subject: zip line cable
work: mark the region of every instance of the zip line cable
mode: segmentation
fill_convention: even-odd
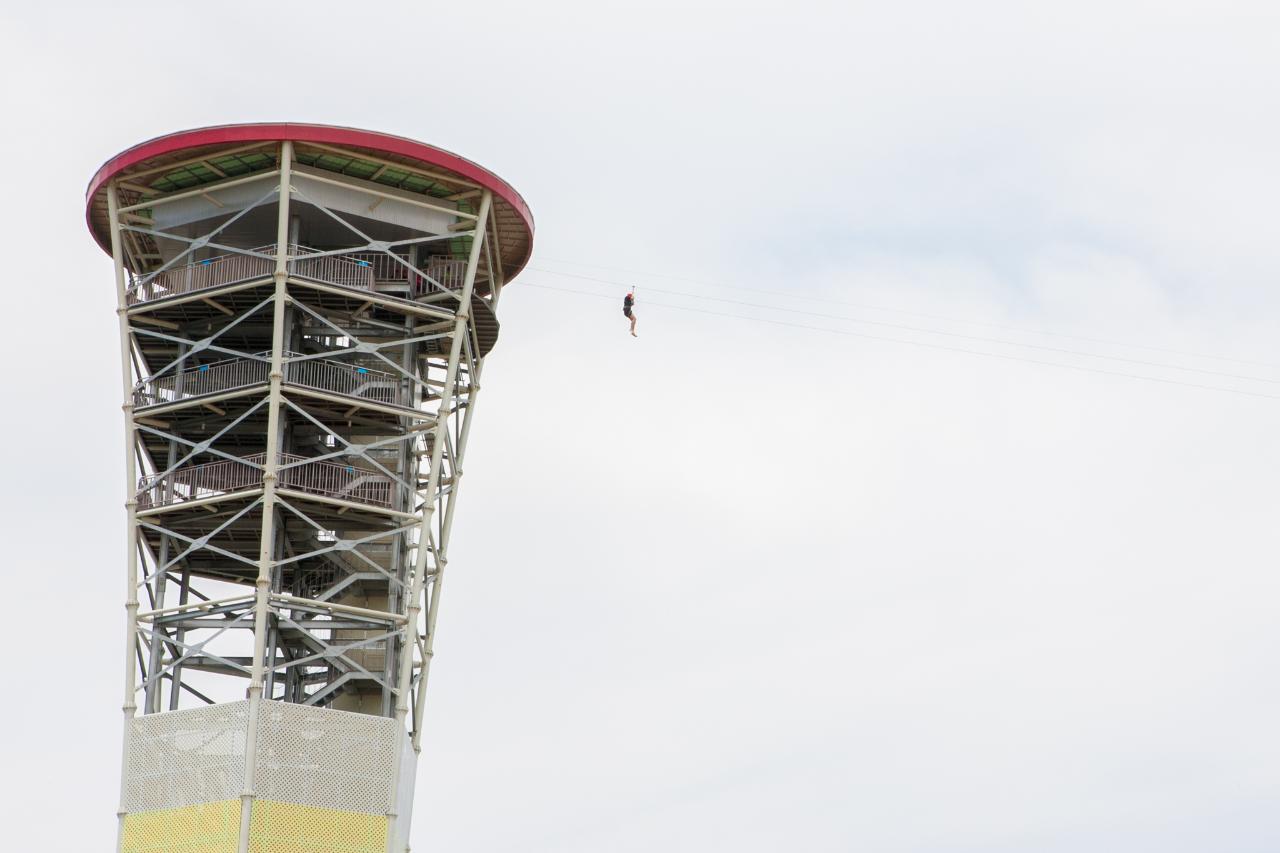
[[[1189,357],[1280,369],[1280,364],[1200,353],[1107,339],[1043,330],[1033,330],[1010,325],[963,319],[909,310],[853,302],[827,297],[727,284],[654,272],[629,270],[601,265],[555,259],[543,258],[548,262],[599,268],[634,275],[641,275],[734,290],[822,302],[854,308],[900,314],[948,322],[992,328],[1020,333],[1062,338]],[[622,282],[531,266],[528,270],[622,286],[630,286]],[[687,294],[682,294],[698,298],[713,298]]]
[[[1110,355],[1100,354],[1043,345],[998,339],[861,318],[754,303],[720,297],[705,296],[660,288],[649,288],[655,292],[760,309],[909,331],[955,338],[1024,348],[1088,358],[1100,359],[1156,368],[1182,371],[1218,377],[1280,385],[1280,379],[1253,376]],[[530,267],[528,269],[613,285],[621,283]]]
[[[645,302],[646,306],[656,307],[814,331],[878,341],[902,344],[924,348],[967,354],[1091,373],[1132,379],[1273,400],[1280,400],[1280,395],[1182,381],[1178,380],[1043,360],[945,345],[804,324],[661,303]],[[596,298],[613,300],[614,296],[524,281],[521,286]]]

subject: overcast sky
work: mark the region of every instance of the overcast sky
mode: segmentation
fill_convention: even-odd
[[[1276,535],[1280,377],[1277,204],[1280,193],[1280,7],[1270,2],[416,3],[10,3],[0,13],[4,275],[4,574],[8,578],[1,784],[5,849],[75,853],[112,850],[119,779],[124,543],[122,432],[112,269],[83,226],[83,188],[100,163],[130,145],[176,129],[239,121],[314,121],[399,133],[461,153],[502,175],[526,196],[538,223],[534,263],[502,300],[502,338],[486,369],[442,608],[414,822],[414,850],[483,853],[849,851],[1256,852],[1280,849],[1280,765]],[[639,339],[626,336],[617,283],[638,284]],[[737,301],[814,312],[787,315]]]

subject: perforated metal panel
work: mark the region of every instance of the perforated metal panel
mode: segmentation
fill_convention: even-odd
[[[127,815],[124,821],[121,848],[121,853],[235,853],[238,841],[241,811],[240,800],[226,800],[219,802]]]
[[[254,803],[250,822],[249,853],[386,853],[387,818],[379,816],[259,800]],[[235,853],[238,845],[241,805],[237,799],[214,803],[128,815],[124,824],[122,853]]]
[[[122,794],[122,810],[129,813],[154,811],[237,798],[243,788],[245,748],[249,702],[242,701],[200,708],[138,717],[130,722],[124,788]]]
[[[386,853],[389,812],[394,808],[401,814],[396,836],[407,836],[416,761],[408,735],[391,719],[264,700],[258,715],[254,799],[251,815],[250,850],[256,853]],[[128,853],[234,853],[237,844],[249,717],[248,701],[138,717],[130,723],[123,803],[125,814],[122,850]]]
[[[250,825],[249,853],[386,853],[387,823],[386,817],[275,802],[259,800],[254,803]]]
[[[256,796],[261,799],[386,816],[392,805],[395,779],[395,761],[401,738],[399,728],[393,719],[278,702],[263,702],[258,725],[258,760],[254,787]]]

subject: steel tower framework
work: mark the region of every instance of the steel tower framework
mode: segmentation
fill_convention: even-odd
[[[454,155],[410,140],[346,128],[287,124],[228,126],[173,134],[133,148],[104,165],[88,188],[88,220],[94,236],[113,256],[118,303],[126,440],[127,575],[123,766],[118,851],[356,851],[404,853],[408,836],[424,702],[452,524],[484,361],[498,337],[496,309],[504,284],[522,268],[532,247],[532,220],[521,196],[493,174]]]

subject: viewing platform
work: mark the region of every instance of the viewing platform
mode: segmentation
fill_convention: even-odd
[[[462,290],[467,261],[451,256],[430,256],[419,268],[426,273],[425,277],[414,270],[406,257],[379,252],[328,252],[304,246],[289,246],[288,275],[292,278],[367,292],[383,292],[414,300],[435,294]],[[198,293],[232,285],[271,279],[275,269],[276,245],[268,245],[201,260],[142,275],[132,275],[125,295],[130,307],[164,299]]]
[[[139,478],[137,494],[139,510],[144,510],[261,488],[266,457],[265,452],[235,459],[221,459],[213,462],[177,468],[167,474]],[[308,457],[291,454],[279,454],[278,488],[383,508],[391,508],[395,480],[379,472],[327,460],[310,462]]]
[[[137,410],[264,385],[268,382],[270,370],[270,352],[242,358],[232,358],[146,379],[136,384],[133,393],[134,404]],[[283,381],[285,385],[333,393],[363,401],[408,408],[413,406],[412,394],[402,389],[402,378],[390,373],[331,359],[287,352],[283,368]]]

